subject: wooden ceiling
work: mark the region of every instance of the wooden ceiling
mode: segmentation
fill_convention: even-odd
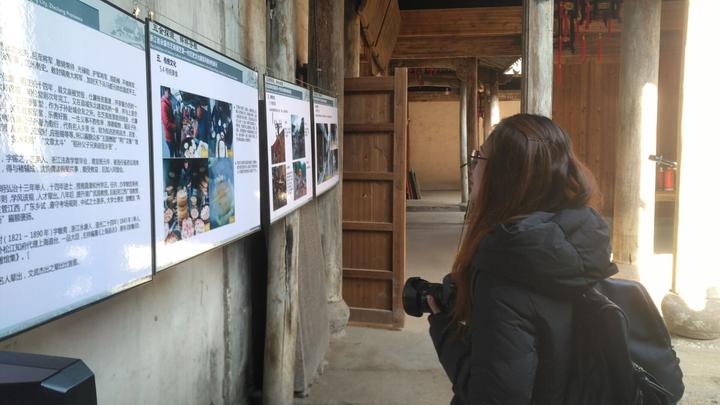
[[[518,58],[521,54],[522,7],[510,7],[463,8],[441,9],[401,10],[401,27],[393,53],[393,59],[413,59],[478,57],[503,57],[507,59]]]
[[[392,60],[401,60],[451,58],[478,58],[479,65],[497,71],[503,71],[521,56],[522,10],[521,1],[465,0],[399,0],[401,25],[392,54]],[[600,43],[606,47],[605,52],[611,54],[615,52],[619,54],[619,34],[622,30],[622,24],[617,23],[612,26],[613,34],[602,42],[601,37],[607,37],[607,28],[600,22],[594,22],[587,31],[591,36],[587,38],[589,55],[597,52],[595,44]],[[682,27],[684,5],[682,0],[664,1],[661,26],[663,31],[680,31]]]

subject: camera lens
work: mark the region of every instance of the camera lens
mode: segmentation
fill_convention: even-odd
[[[423,315],[423,305],[422,284],[428,282],[418,277],[412,277],[407,280],[403,289],[402,300],[403,298],[403,306],[406,313],[411,316],[420,317]]]

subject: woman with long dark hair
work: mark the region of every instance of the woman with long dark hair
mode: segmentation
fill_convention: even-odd
[[[430,332],[441,362],[452,382],[455,396],[452,404],[561,404],[566,402],[565,394],[572,371],[571,360],[573,298],[599,281],[615,273],[616,269],[610,260],[609,234],[606,223],[591,206],[596,202],[596,189],[593,177],[574,155],[569,135],[549,118],[534,115],[519,114],[502,120],[495,128],[478,153],[474,154],[473,187],[465,232],[452,270],[458,293],[456,304],[451,313],[441,313],[431,297]]]

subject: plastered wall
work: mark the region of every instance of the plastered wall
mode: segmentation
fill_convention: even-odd
[[[81,358],[95,372],[98,404],[242,404],[248,402],[251,320],[250,286],[252,273],[258,271],[258,258],[265,255],[260,233],[225,247],[212,251],[160,273],[150,282],[70,315],[1,342],[0,349]],[[138,3],[143,17],[149,8],[156,11],[156,20],[213,48],[254,66],[263,66],[265,62],[265,31],[266,12],[264,0],[229,0],[221,1],[169,0],[144,1],[122,0],[114,3],[128,12]]]
[[[415,170],[421,191],[444,190],[460,190],[460,152],[459,101],[418,101],[408,103],[409,127],[408,133],[409,167]]]

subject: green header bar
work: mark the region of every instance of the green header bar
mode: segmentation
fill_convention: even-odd
[[[337,107],[337,99],[333,97],[327,96],[323,94],[319,93],[313,92],[313,102],[314,104],[325,105],[331,107]]]
[[[180,34],[175,31],[153,22],[150,22],[150,49],[159,51],[187,62],[240,82],[256,89],[258,73],[195,41]]]
[[[265,87],[266,93],[270,93],[306,101],[310,101],[310,91],[302,87],[277,79],[265,75]]]
[[[54,12],[88,27],[108,35],[116,39],[139,49],[145,50],[145,28],[142,22],[123,12],[99,0],[28,0],[29,2]]]

